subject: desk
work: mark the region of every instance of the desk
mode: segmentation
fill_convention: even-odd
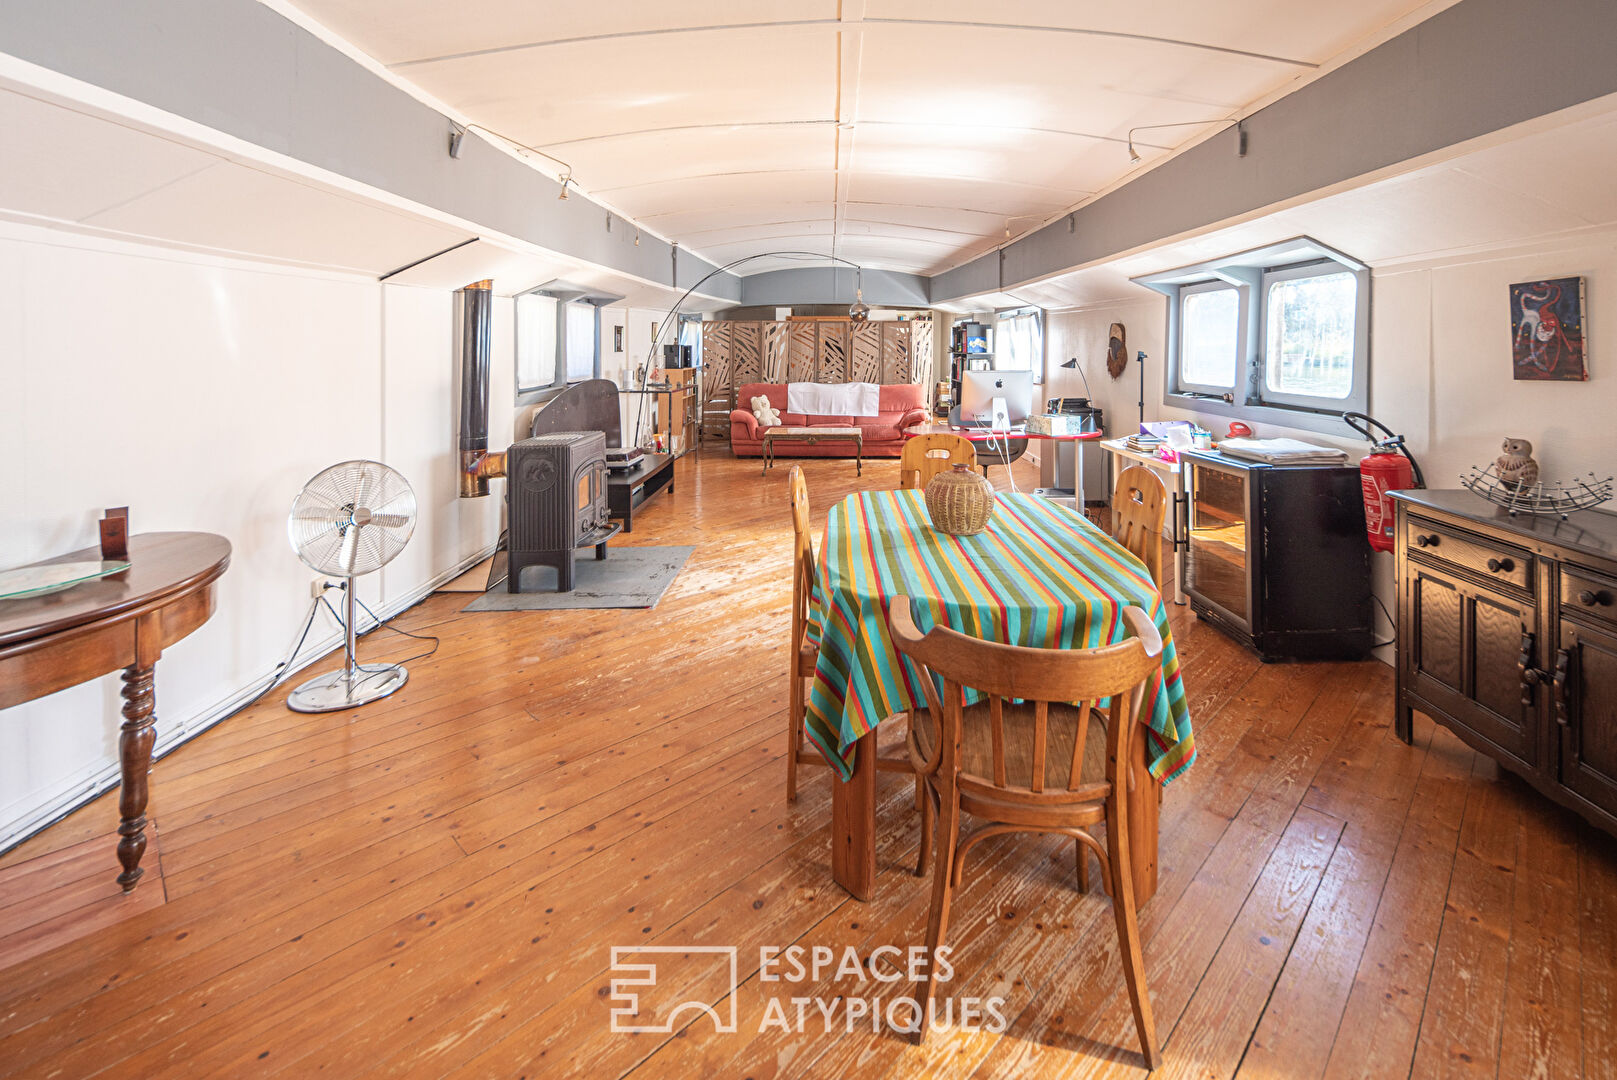
[[[230,542],[211,533],[145,533],[128,538],[128,570],[56,593],[0,602],[0,709],[21,704],[122,668],[121,782],[118,856],[124,872],[117,879],[126,894],[134,889],[143,872],[139,864],[144,853],[148,780],[155,737],[155,665],[165,648],[190,634],[207,620],[215,608],[214,584],[230,564]],[[97,547],[54,558],[45,562],[96,561],[102,557]]]
[[[929,422],[912,425],[902,430],[906,439],[933,434],[948,434],[958,436],[972,442],[977,454],[978,465],[985,470],[991,465],[1006,465],[1019,459],[1026,450],[1027,440],[1034,436],[1020,428],[1013,429],[1008,435],[976,427],[957,427],[941,422]],[[986,446],[991,441],[1004,446],[1004,451]]]
[[[1167,462],[1151,453],[1130,449],[1123,438],[1103,440],[1099,445],[1112,456],[1112,490],[1117,491],[1118,477],[1130,461],[1171,475],[1169,514],[1167,520],[1171,527],[1170,540],[1174,561],[1175,604],[1183,605],[1187,600],[1183,591],[1186,572],[1186,561],[1188,550],[1188,505],[1187,484],[1188,466],[1182,458],[1178,463]]]
[[[1194,757],[1194,744],[1166,609],[1145,567],[1081,515],[1030,493],[1000,493],[986,533],[954,537],[931,528],[921,490],[869,491],[849,496],[830,510],[809,636],[820,645],[804,730],[841,778],[833,784],[832,876],[858,899],[868,898],[874,885],[875,729],[886,717],[923,707],[913,667],[898,657],[887,632],[886,605],[902,593],[917,600],[916,618],[924,631],[942,619],[957,630],[992,640],[1043,647],[1086,648],[1121,640],[1126,630],[1117,608],[1128,604],[1146,609],[1163,636],[1162,675],[1148,688],[1145,709],[1149,730],[1139,739],[1128,813],[1137,841],[1136,886],[1141,903],[1156,887],[1157,786],[1187,770]]]
[[[1013,428],[1008,437],[998,432],[1008,445],[1008,454],[997,454],[983,445],[995,439],[996,433],[986,428],[972,427],[955,427],[945,423],[920,423],[907,428],[902,432],[907,439],[929,434],[953,434],[970,440],[977,450],[978,463],[986,472],[988,465],[1004,465],[1019,459],[1025,451],[1028,441],[1070,442],[1074,447],[1075,490],[1062,487],[1058,461],[1054,478],[1056,491],[1062,494],[1072,491],[1081,510],[1083,505],[1082,464],[1083,443],[1103,439],[1102,432],[1089,432],[1074,434],[1051,434],[1029,431],[1022,427]]]
[[[1053,443],[1052,452],[1052,488],[1044,491],[1046,495],[1072,497],[1076,502],[1076,509],[1083,513],[1086,503],[1083,479],[1083,454],[1086,443],[1103,439],[1103,433],[1098,431],[1069,434],[1052,434],[1028,432],[1029,438]],[[1059,448],[1062,443],[1072,444],[1074,454],[1074,486],[1069,488],[1062,483]]]

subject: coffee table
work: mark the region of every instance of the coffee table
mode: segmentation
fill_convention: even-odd
[[[814,445],[820,442],[851,442],[854,446],[857,476],[862,476],[862,431],[856,427],[826,427],[772,427],[765,430],[762,437],[763,473],[767,475],[768,470],[774,463],[774,447],[778,442]]]

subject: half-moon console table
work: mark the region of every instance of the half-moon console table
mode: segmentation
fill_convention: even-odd
[[[207,533],[173,532],[133,535],[128,540],[127,570],[55,593],[0,602],[0,708],[11,707],[122,669],[121,782],[118,857],[123,869],[117,880],[127,894],[142,876],[149,774],[155,737],[154,694],[155,665],[163,650],[201,626],[215,610],[215,583],[228,567],[232,547],[223,537]],[[100,549],[90,547],[45,562],[100,561]]]

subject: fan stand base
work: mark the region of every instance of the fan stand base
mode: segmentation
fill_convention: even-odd
[[[347,669],[341,669],[318,676],[299,685],[288,695],[287,704],[291,710],[302,713],[313,713],[337,711],[355,707],[389,696],[404,685],[409,677],[404,666],[389,664],[357,665],[351,681]]]

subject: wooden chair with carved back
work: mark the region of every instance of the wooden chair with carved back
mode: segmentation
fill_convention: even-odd
[[[913,619],[910,599],[900,596],[890,606],[889,621],[894,646],[916,666],[928,709],[912,714],[909,743],[912,760],[928,791],[923,807],[922,868],[932,846],[933,884],[926,942],[928,971],[920,1002],[922,1039],[935,990],[932,958],[946,941],[953,893],[960,883],[967,855],[980,840],[1012,831],[1071,835],[1078,851],[1079,887],[1087,892],[1087,848],[1099,853],[1110,888],[1124,975],[1147,1068],[1159,1063],[1152,1011],[1146,988],[1132,874],[1127,792],[1130,754],[1145,688],[1160,665],[1162,643],[1155,625],[1139,607],[1121,610],[1133,636],[1097,649],[1026,648],[983,641],[941,626],[921,635]],[[986,700],[969,706],[962,704],[964,686],[978,690]],[[1104,821],[1107,840],[1104,850],[1087,829]],[[962,814],[982,821],[974,831],[960,837]],[[1092,706],[1109,697],[1110,705],[1104,713]],[[941,697],[933,678],[942,680]]]
[[[909,438],[904,445],[900,461],[900,486],[904,489],[924,489],[933,477],[957,464],[974,466],[977,460],[975,450],[971,442],[962,436],[945,433],[930,433]]]
[[[808,638],[809,610],[816,583],[817,565],[814,551],[808,493],[801,466],[793,465],[788,476],[794,534],[792,614],[791,619],[791,647],[789,655],[789,728],[787,750],[787,799],[795,803],[797,796],[797,768],[799,764],[828,766],[828,762],[816,748],[806,745],[805,722],[808,684],[813,678],[818,660],[818,646]],[[908,756],[879,757],[876,764],[880,771],[914,773]],[[920,804],[920,784],[917,780],[917,808]]]
[[[1166,491],[1162,481],[1149,467],[1135,465],[1121,471],[1113,496],[1111,510],[1111,536],[1144,563],[1159,591],[1162,587],[1162,529],[1165,517]]]

